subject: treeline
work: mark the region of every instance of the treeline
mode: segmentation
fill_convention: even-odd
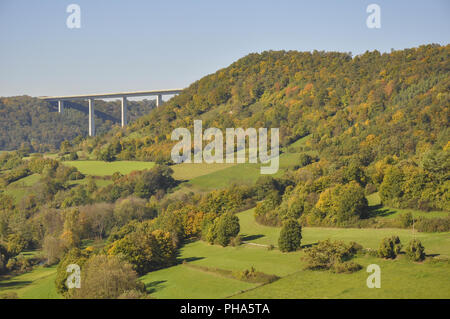
[[[127,131],[108,135],[101,139],[87,139],[74,148],[93,152],[99,159],[110,160],[128,159],[170,161],[170,152],[174,142],[169,140],[174,127],[192,128],[194,119],[202,119],[204,127],[279,127],[283,147],[302,137],[309,135],[307,143],[298,151],[319,156],[302,155],[291,178],[298,185],[295,190],[295,201],[305,201],[294,215],[303,214],[303,210],[315,212],[303,216],[311,224],[344,224],[350,222],[342,210],[364,216],[367,204],[363,200],[363,195],[379,190],[383,203],[400,208],[410,207],[425,210],[449,210],[449,142],[450,138],[448,106],[450,102],[448,73],[450,69],[450,46],[425,45],[420,47],[381,54],[376,51],[353,57],[348,53],[322,52],[270,51],[246,56],[229,66],[196,82],[161,108],[137,120]],[[268,200],[266,211],[274,210],[288,194],[281,193]],[[355,207],[337,206],[335,199],[349,196],[358,202]],[[264,213],[257,216],[259,220],[273,218]],[[288,209],[284,202],[280,216]],[[279,224],[280,220],[267,222]]]
[[[279,187],[267,178],[266,184],[272,189],[263,201],[256,206],[255,213],[256,220],[264,225],[279,226],[286,220],[290,218],[299,219],[303,225],[314,226],[343,226],[374,227],[375,219],[367,219],[372,216],[366,197],[378,190],[383,204],[392,207],[417,209],[426,211],[435,210],[450,211],[450,184],[449,180],[450,158],[450,150],[446,148],[441,151],[431,151],[423,154],[416,159],[402,160],[395,156],[389,156],[366,167],[361,162],[355,161],[348,163],[336,162],[330,167],[329,161],[323,160],[310,164],[288,173],[288,180],[296,186]],[[399,220],[395,227],[409,227],[413,223]],[[383,225],[387,227],[394,225]]]
[[[246,56],[229,66],[199,80],[166,103],[165,107],[154,111],[136,121],[123,136],[111,134],[102,140],[86,140],[81,146],[99,151],[113,145],[113,155],[119,158],[132,158],[143,160],[169,159],[171,147],[170,134],[175,127],[192,127],[194,119],[202,119],[205,127],[280,127],[282,144],[286,145],[305,135],[312,134],[311,148],[320,151],[327,159],[346,158],[358,153],[365,164],[393,155],[403,158],[435,148],[443,148],[448,142],[449,62],[450,46],[426,45],[421,47],[380,54],[377,50],[353,57],[348,53],[322,52],[270,51]]]
[[[64,114],[58,114],[57,102],[47,102],[27,96],[17,96],[15,97],[0,97],[0,150],[16,150],[21,148],[31,152],[46,152],[58,150],[62,141],[75,139],[87,136],[88,132],[87,116],[88,108],[87,101],[65,102]],[[108,132],[114,125],[120,125],[120,101],[107,102],[100,100],[96,100],[95,108],[96,126],[97,135]],[[155,102],[151,99],[141,101],[128,101],[128,120],[132,121],[145,114],[155,107]]]
[[[17,203],[8,195],[0,192],[0,273],[21,273],[40,263],[50,265],[59,263],[56,282],[58,292],[69,298],[80,298],[89,296],[99,298],[133,297],[138,298],[147,296],[144,289],[137,279],[141,274],[178,264],[177,253],[184,242],[201,239],[211,244],[224,246],[241,244],[239,220],[236,213],[256,206],[255,212],[257,221],[271,225],[284,225],[280,234],[279,248],[284,251],[293,251],[300,247],[302,225],[322,225],[343,226],[371,219],[364,194],[367,188],[362,186],[367,177],[357,171],[336,175],[350,180],[342,184],[332,182],[329,176],[302,183],[302,179],[310,165],[319,165],[320,161],[307,165],[298,171],[299,180],[287,175],[280,178],[262,177],[253,185],[232,186],[204,194],[192,193],[174,196],[164,196],[176,186],[170,167],[158,165],[151,169],[125,175],[115,174],[110,185],[99,188],[91,178],[86,184],[71,184],[71,176],[80,174],[75,169],[66,167],[58,161],[37,157],[21,162],[11,153],[3,158],[3,165],[13,171],[24,168],[42,175],[41,179],[27,196]],[[82,270],[83,290],[68,290],[65,283],[68,277],[67,265],[78,264]],[[416,228],[425,231],[448,231],[448,219],[437,228],[434,222],[416,219]],[[20,254],[27,249],[42,249],[43,256],[27,258]],[[99,282],[108,281],[111,275],[120,287],[97,287]],[[352,271],[354,264],[339,265],[339,272]],[[412,221],[406,217],[403,227],[410,227]]]

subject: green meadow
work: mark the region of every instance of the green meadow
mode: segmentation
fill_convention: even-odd
[[[116,172],[120,172],[122,174],[128,174],[133,171],[148,169],[150,169],[156,164],[153,162],[127,161],[123,161],[107,162],[101,161],[87,160],[85,161],[67,161],[63,162],[64,165],[76,167],[80,172],[86,175],[99,176],[108,176],[112,175]]]
[[[423,217],[428,218],[432,218],[445,217],[449,215],[449,212],[443,211],[423,211],[411,209],[400,209],[383,206],[379,209],[383,211],[382,213],[383,218],[395,218],[402,214],[407,213],[411,213],[414,218]],[[374,207],[382,205],[380,197],[378,192],[366,196],[370,207],[371,206]]]
[[[30,272],[22,274],[6,280],[0,281],[0,295],[13,292],[17,293],[18,297],[22,299],[59,299],[60,297],[56,291],[55,283],[56,273],[56,266],[51,267],[37,267]]]
[[[450,279],[448,275],[450,264],[444,261],[416,263],[408,261],[403,254],[395,260],[386,260],[365,255],[359,256],[354,260],[364,266],[361,271],[351,274],[335,274],[329,271],[316,271],[304,270],[305,265],[301,258],[304,252],[282,253],[277,249],[269,250],[264,246],[272,244],[276,247],[280,228],[261,226],[254,221],[252,209],[238,214],[245,243],[237,247],[223,247],[199,241],[186,244],[181,250],[179,258],[192,265],[237,271],[241,271],[254,267],[259,271],[281,277],[278,281],[265,285],[240,283],[213,273],[208,273],[181,265],[149,273],[141,278],[147,286],[147,290],[156,298],[223,298],[227,297],[246,298],[424,298],[448,298]],[[429,256],[450,257],[450,233],[414,233],[410,230],[398,229],[362,229],[318,228],[304,227],[302,245],[307,246],[328,238],[346,242],[355,241],[367,248],[377,249],[382,238],[393,235],[398,235],[404,245],[415,236],[421,240]],[[382,272],[382,289],[368,289],[365,282],[369,274],[364,271],[368,265],[374,263],[380,265]],[[219,277],[224,288],[210,292],[211,286],[215,288]]]
[[[408,262],[404,254],[393,260],[386,260],[367,255],[358,255],[355,259],[364,269],[351,274],[335,274],[329,271],[315,271],[305,270],[305,264],[302,260],[303,252],[283,253],[277,249],[280,228],[264,226],[255,222],[253,208],[237,214],[239,218],[243,243],[238,247],[210,245],[202,241],[189,242],[180,249],[178,265],[146,274],[139,279],[145,284],[147,292],[154,298],[304,298],[450,298],[450,263],[444,260],[450,258],[450,233],[425,233],[415,232],[411,229],[381,228],[342,228],[304,227],[302,231],[302,247],[307,247],[325,239],[340,240],[347,242],[354,241],[366,248],[377,249],[382,239],[397,234],[404,246],[413,238],[420,239],[429,258],[423,263]],[[233,183],[252,184],[260,177],[260,164],[189,164],[185,163],[171,166],[174,171],[174,178],[182,182],[174,192],[194,191],[200,192],[227,187]],[[55,289],[56,267],[37,267],[30,272],[0,281],[0,294],[14,292],[21,298],[60,298]],[[155,164],[151,162],[121,161],[108,163],[100,161],[65,161],[65,165],[75,166],[86,175],[105,177],[94,179],[99,187],[113,182],[106,177],[116,172],[127,174],[132,171],[152,168]],[[381,213],[378,218],[393,218],[410,211],[416,218],[420,216],[431,218],[447,216],[447,212],[426,212],[404,209],[394,209],[382,206],[377,192],[368,196],[369,205]],[[261,272],[281,277],[276,281],[266,285],[241,281],[223,275],[223,271],[243,271],[252,267]],[[280,155],[280,169],[277,175],[282,175],[284,170],[296,164],[299,156],[304,150],[308,138],[303,138],[293,144]],[[8,185],[7,192],[18,198],[23,197],[39,179],[41,175],[35,174]],[[370,289],[365,285],[368,274],[365,270],[369,264],[378,264],[382,270],[381,289]],[[88,183],[86,179],[70,182],[76,184]],[[436,257],[443,260],[433,262]]]
[[[359,256],[354,260],[364,267],[361,271],[351,274],[335,274],[328,271],[316,271],[304,270],[305,265],[301,258],[304,252],[283,253],[276,249],[269,250],[264,246],[272,243],[276,247],[280,228],[261,226],[254,221],[252,209],[238,214],[245,243],[236,247],[223,247],[198,241],[188,243],[181,248],[179,258],[180,264],[172,267],[149,273],[141,277],[146,286],[147,291],[155,298],[226,298],[230,297],[247,298],[448,298],[450,293],[449,263],[444,261],[415,263],[407,260],[402,254],[396,260],[386,260],[365,255]],[[382,238],[392,235],[398,235],[404,245],[415,236],[421,240],[425,247],[428,256],[450,257],[450,233],[414,233],[410,230],[400,229],[369,229],[316,228],[304,227],[303,232],[302,246],[309,245],[328,238],[335,240],[355,241],[367,248],[377,248]],[[0,282],[0,293],[15,292],[22,298],[58,298],[54,286],[55,268],[38,267],[32,271]],[[257,271],[280,276],[279,280],[265,285],[245,282],[223,276],[220,272],[206,271],[189,265],[236,271],[241,271],[255,267]],[[382,289],[369,289],[366,285],[367,274],[364,268],[373,263],[380,265],[382,273]]]
[[[320,271],[300,270],[268,285],[262,286],[246,292],[235,295],[234,297],[248,299],[259,298],[306,299],[310,298],[319,299],[360,299],[364,298],[377,299],[410,299],[449,298],[450,277],[448,275],[450,268],[449,263],[413,263],[402,257],[392,261],[373,257],[358,257],[354,260],[362,265],[364,269],[351,274],[337,274],[327,271]],[[366,284],[367,277],[371,275],[364,270],[371,264],[376,264],[380,266],[381,272],[381,287],[369,289]],[[299,270],[303,265],[299,262]]]

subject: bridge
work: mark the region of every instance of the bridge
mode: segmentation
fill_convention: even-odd
[[[136,91],[132,92],[123,92],[100,94],[77,95],[67,96],[42,96],[38,98],[47,101],[58,101],[58,112],[63,114],[64,106],[64,102],[72,100],[83,100],[88,99],[89,105],[89,136],[94,136],[95,134],[94,103],[94,99],[118,98],[121,99],[121,126],[124,127],[127,123],[127,97],[156,96],[156,106],[158,107],[163,104],[162,95],[170,95],[179,94],[183,89],[169,89],[167,90]]]

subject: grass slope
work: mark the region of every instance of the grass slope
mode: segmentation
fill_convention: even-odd
[[[76,167],[80,172],[86,175],[99,176],[109,176],[116,172],[120,172],[122,174],[128,174],[133,171],[148,169],[150,169],[156,164],[153,162],[127,161],[106,162],[102,161],[64,161],[64,165]]]
[[[392,261],[368,256],[359,256],[355,260],[365,268],[361,271],[351,274],[334,274],[328,271],[314,271],[304,270],[305,265],[301,258],[304,252],[282,253],[277,250],[269,250],[260,246],[245,244],[238,247],[223,247],[209,245],[201,241],[186,244],[181,250],[180,257],[190,264],[209,267],[240,271],[254,267],[259,271],[280,276],[281,280],[262,286],[248,284],[247,287],[228,283],[229,278],[220,278],[224,285],[217,287],[217,275],[206,273],[199,274],[197,270],[180,265],[147,274],[142,279],[147,285],[148,291],[158,298],[222,298],[226,297],[249,298],[425,298],[448,298],[450,294],[449,288],[450,280],[448,274],[450,267],[449,263],[413,263],[407,260],[404,255]],[[347,242],[355,241],[366,247],[376,249],[383,237],[397,234],[405,245],[413,236],[411,230],[397,229],[355,229],[317,228],[305,227],[303,231],[303,246],[328,238]],[[272,244],[276,245],[280,228],[258,225],[253,219],[253,209],[237,214],[241,224],[241,233],[249,243]],[[424,245],[428,254],[434,254],[446,257],[450,257],[450,233],[415,233]],[[371,263],[380,265],[382,272],[382,289],[369,289],[366,285],[367,274],[364,269]]]
[[[382,239],[389,236],[398,235],[402,243],[406,245],[414,236],[421,240],[428,254],[438,254],[444,257],[450,257],[450,232],[440,233],[425,233],[417,232],[413,233],[412,230],[404,229],[393,229],[385,228],[381,229],[369,228],[334,228],[312,227],[304,227],[302,231],[303,238],[302,245],[309,245],[315,243],[319,240],[323,240],[329,238],[333,240],[355,241],[367,248],[377,249]],[[245,241],[260,244],[277,246],[280,228],[260,225],[254,221],[253,213],[253,209],[251,209],[240,213],[236,215],[240,218],[241,232]]]
[[[224,277],[200,270],[187,267],[183,265],[178,265],[173,267],[150,273],[140,278],[146,285],[147,291],[157,298],[163,298],[180,299],[187,298],[191,299],[206,298],[224,298],[235,293],[251,288],[256,287],[256,284],[248,283]]]
[[[10,279],[6,280],[0,282],[0,295],[4,293],[16,292],[21,299],[57,299],[61,298],[56,291],[55,285],[56,271],[56,266],[46,268],[44,267],[38,267],[30,272],[16,276]]]
[[[354,260],[363,266],[362,270],[352,274],[335,274],[328,271],[317,271],[301,270],[266,286],[258,287],[250,291],[233,296],[237,298],[282,298],[289,299],[320,298],[324,299],[333,298],[343,299],[348,298],[402,298],[450,298],[450,279],[448,275],[450,268],[449,264],[441,263],[432,264],[426,263],[413,263],[402,258],[393,261],[370,257],[361,257]],[[365,283],[369,274],[365,270],[369,264],[378,264],[381,269],[381,288],[369,289]],[[303,266],[299,262],[299,269]]]

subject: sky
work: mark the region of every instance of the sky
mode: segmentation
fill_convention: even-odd
[[[289,50],[308,51],[317,50],[351,52],[355,55],[374,50],[385,52],[432,43],[448,45],[450,36],[450,0],[425,1],[405,0],[370,1],[340,0],[329,1],[269,0],[127,0],[0,0],[0,96],[29,95],[34,96],[84,94],[123,91],[149,90],[183,88],[206,75],[225,67],[249,53],[271,50]],[[381,28],[367,28],[366,19],[371,13],[366,12],[367,6],[372,3],[379,4]],[[66,22],[70,14],[65,11],[70,4],[77,4],[80,8],[80,28],[68,28]]]

